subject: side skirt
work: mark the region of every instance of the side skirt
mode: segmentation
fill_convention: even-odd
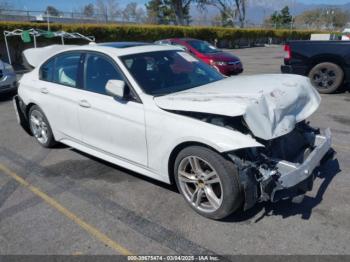
[[[141,165],[128,160],[98,149],[82,143],[66,138],[58,141],[69,146],[76,149],[111,163],[130,170],[140,174],[165,183],[170,184],[169,177],[165,177],[161,176],[154,171],[148,168]]]

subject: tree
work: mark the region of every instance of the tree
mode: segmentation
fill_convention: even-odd
[[[245,27],[246,17],[246,8],[247,0],[211,0],[207,1],[204,1],[204,4],[209,4],[214,6],[220,11],[222,23],[223,26],[233,26],[236,20],[237,21],[238,20],[239,25],[241,28]]]
[[[164,2],[164,0],[151,0],[145,5],[147,12],[147,19],[149,23],[158,24],[168,24],[173,20],[171,16],[172,16],[172,12],[170,8]]]
[[[240,23],[240,27],[243,28],[245,27],[246,15],[246,8],[247,0],[235,0],[237,13],[237,16]]]
[[[122,12],[122,17],[124,21],[129,21],[133,18],[135,17],[137,7],[137,3],[133,2],[129,3],[128,3],[125,8]]]
[[[119,5],[117,1],[118,0],[96,0],[96,10],[98,14],[103,16],[106,22],[108,22],[108,20],[113,20],[120,15]]]
[[[228,15],[233,12],[232,11],[225,9],[226,10],[221,10],[220,13],[221,22],[221,26],[226,27],[234,27],[234,24],[235,16]]]
[[[287,6],[283,7],[280,12],[276,11],[275,11],[265,23],[273,24],[275,28],[289,28],[292,26],[293,18],[290,13],[289,11],[289,7]]]
[[[122,12],[122,16],[124,21],[128,21],[132,20],[136,22],[141,22],[144,20],[145,14],[144,10],[140,7],[138,5],[136,2],[130,2],[132,3],[128,3],[124,10]]]
[[[152,0],[145,4],[147,15],[147,21],[150,23],[155,24],[159,24],[159,22],[161,18],[161,10],[162,0]]]
[[[94,15],[95,9],[94,5],[90,3],[90,4],[85,5],[83,8],[83,14],[87,17],[93,17]]]
[[[234,4],[235,0],[213,0],[209,3],[214,6],[218,9],[220,13],[222,26],[234,26],[234,22],[236,19],[236,10]]]
[[[225,26],[224,23],[222,14],[218,14],[216,15],[213,17],[212,17],[211,21],[211,25],[216,27],[221,26]]]
[[[149,20],[163,21],[160,23],[172,23],[176,25],[187,25],[191,22],[190,11],[190,7],[192,3],[196,3],[198,7],[205,6],[203,5],[209,1],[207,0],[150,0],[146,5]]]
[[[334,12],[334,13],[329,14],[331,15],[330,20],[331,18],[331,22],[332,28],[343,28],[349,21],[349,12],[345,12],[339,9],[335,9]]]
[[[345,11],[338,9],[315,9],[313,10],[306,11],[299,15],[295,18],[295,22],[298,27],[308,28],[325,29],[343,28],[349,20],[349,13]]]
[[[282,26],[287,26],[291,24],[293,18],[292,17],[290,13],[289,8],[290,7],[286,6],[281,10],[280,17],[280,22]]]
[[[322,13],[321,9],[314,9],[316,10],[312,10],[306,11],[299,15],[295,18],[295,22],[296,26],[300,27],[315,28],[320,28],[323,22]]]
[[[190,9],[190,4],[195,1],[191,0],[169,0],[165,2],[171,7],[171,10],[173,10],[175,18],[175,24],[178,25],[188,25],[190,22],[190,17],[189,13]]]
[[[144,8],[140,7],[137,10],[135,20],[137,22],[144,22],[146,17]]]
[[[59,10],[57,9],[53,6],[47,6],[45,13],[50,16],[59,16],[60,14]]]

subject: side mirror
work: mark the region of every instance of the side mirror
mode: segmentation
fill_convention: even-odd
[[[120,98],[124,98],[125,94],[125,82],[121,80],[120,80],[110,79],[112,80],[108,80],[108,81],[106,84],[106,93],[114,97]]]

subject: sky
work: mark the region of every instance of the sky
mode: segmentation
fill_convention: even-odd
[[[95,0],[38,0],[11,0],[7,2],[12,4],[15,8],[21,9],[34,10],[44,10],[46,6],[51,5],[56,7],[62,11],[71,11],[79,9],[79,7],[83,6],[89,3],[95,3]],[[348,3],[350,2],[350,0],[297,0],[300,2],[307,4],[330,4],[334,5]],[[129,2],[136,2],[140,4],[143,4],[147,2],[147,0],[118,0],[121,6],[125,5]],[[0,1],[7,1],[5,0],[0,0]]]
[[[350,1],[348,0],[300,0],[298,1],[306,4],[330,4],[334,5],[341,4],[349,3]]]

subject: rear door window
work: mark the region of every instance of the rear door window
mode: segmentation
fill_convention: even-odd
[[[59,84],[60,84],[72,87],[76,87],[77,85],[78,76],[79,62],[80,64],[81,53],[66,53],[68,54],[63,54],[56,57],[55,62],[55,67],[53,77],[53,81]]]
[[[54,63],[56,61],[53,59],[50,60],[43,64],[40,70],[40,80],[49,81],[49,82],[53,82]]]

